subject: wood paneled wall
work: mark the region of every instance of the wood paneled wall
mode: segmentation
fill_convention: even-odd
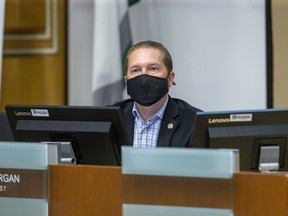
[[[288,35],[288,0],[272,0],[272,16],[273,48],[273,62],[274,66],[273,73],[273,99],[274,99],[273,103],[275,108],[288,108],[288,83],[287,85],[288,79],[288,39],[287,41]]]
[[[37,104],[62,105],[66,104],[66,15],[66,0],[11,0],[6,1],[5,16],[3,61],[2,74],[2,87],[1,104],[0,108],[2,112],[6,104]]]

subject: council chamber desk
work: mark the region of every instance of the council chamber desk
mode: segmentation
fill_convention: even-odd
[[[127,185],[123,185],[123,177],[121,167],[96,166],[82,165],[49,165],[49,216],[56,216],[64,215],[75,216],[87,216],[91,215],[98,216],[118,216],[122,215],[122,211],[123,189],[127,190]],[[250,215],[257,216],[288,216],[288,176],[285,174],[272,174],[258,173],[240,172],[234,174],[232,188],[228,189],[228,193],[233,193],[231,202],[233,207],[234,216]],[[220,205],[222,201],[224,206],[228,204],[225,198],[218,200],[210,199],[201,200],[200,206],[210,206]],[[205,195],[213,197],[216,193],[227,192],[227,188],[223,187],[220,188],[216,185],[215,189],[211,188],[205,192]],[[202,182],[195,182],[195,186],[191,185],[189,187],[201,186]],[[132,183],[130,190],[135,189]],[[191,195],[193,200],[193,193]]]

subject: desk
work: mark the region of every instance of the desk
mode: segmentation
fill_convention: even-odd
[[[61,216],[65,215],[74,216],[122,216],[122,178],[121,167],[90,166],[82,165],[49,165],[49,216]],[[288,179],[286,174],[267,174],[257,173],[242,172],[234,174],[233,190],[234,216],[288,216]]]

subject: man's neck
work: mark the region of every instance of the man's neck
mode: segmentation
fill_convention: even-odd
[[[168,97],[168,93],[157,102],[156,103],[149,106],[143,106],[137,103],[136,104],[138,111],[141,117],[144,121],[146,124],[147,122],[147,120],[155,115],[163,105],[166,101]]]

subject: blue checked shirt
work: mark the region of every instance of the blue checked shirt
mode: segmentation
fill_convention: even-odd
[[[168,102],[168,97],[166,101],[157,113],[152,117],[148,119],[147,123],[145,123],[143,119],[141,117],[137,109],[135,102],[133,106],[132,113],[135,118],[134,125],[134,132],[133,147],[149,148],[153,148],[157,146],[157,141],[162,119],[164,114],[164,112]]]

